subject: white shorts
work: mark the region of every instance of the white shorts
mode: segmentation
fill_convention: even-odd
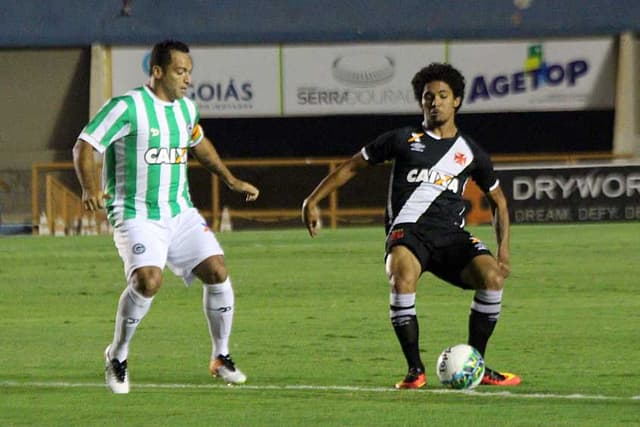
[[[140,219],[136,218],[124,221],[121,226],[114,228],[114,242],[124,263],[124,271],[128,281],[135,270],[141,267],[154,266],[164,269],[166,264],[174,274],[182,278],[188,286],[195,278],[193,270],[196,266],[209,257],[216,255],[224,255],[222,248],[204,219],[195,208],[191,208],[171,218],[156,220]]]

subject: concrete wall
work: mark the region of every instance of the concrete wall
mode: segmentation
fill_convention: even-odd
[[[0,176],[0,220],[7,222],[17,222],[30,221],[31,198],[31,166],[33,162],[45,162],[71,160],[70,151],[77,136],[88,118],[89,100],[89,83],[90,49],[70,48],[66,49],[0,49],[0,92],[3,96],[3,101],[0,105]]]
[[[0,144],[2,151],[12,153],[9,160],[6,155],[0,162],[3,167],[11,166],[17,169],[29,168],[32,162],[69,159],[59,151],[68,149],[88,118],[88,99],[90,54],[87,49],[31,49],[27,50],[0,50],[0,91],[3,95],[3,101],[0,105]]]

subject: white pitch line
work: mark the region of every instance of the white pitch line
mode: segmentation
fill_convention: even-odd
[[[140,389],[209,389],[258,390],[293,391],[333,391],[356,392],[369,392],[373,393],[394,392],[424,393],[437,394],[457,394],[476,397],[497,397],[521,399],[555,399],[578,400],[621,400],[640,400],[640,395],[627,397],[599,395],[569,394],[565,395],[549,393],[520,393],[508,391],[487,392],[477,390],[465,391],[445,389],[444,388],[401,391],[388,387],[329,386],[309,385],[254,385],[246,384],[238,386],[233,386],[221,384],[173,384],[135,383],[131,385],[131,390]],[[35,388],[106,388],[105,383],[41,382],[0,381],[0,387],[9,387],[16,388],[20,387]]]

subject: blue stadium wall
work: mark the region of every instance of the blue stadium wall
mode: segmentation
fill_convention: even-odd
[[[591,36],[640,30],[640,0],[421,0],[237,0],[59,0],[3,0],[0,5],[0,46],[85,46],[97,42],[122,45],[152,43],[160,38],[173,37],[200,44],[284,43],[401,40],[485,39],[508,39],[522,37]]]

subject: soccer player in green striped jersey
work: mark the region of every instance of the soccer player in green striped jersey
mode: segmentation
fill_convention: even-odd
[[[105,351],[105,381],[113,393],[129,393],[127,362],[130,342],[137,327],[148,311],[162,283],[164,266],[168,267],[188,284],[197,277],[203,284],[203,306],[212,341],[212,352],[209,367],[210,374],[228,383],[238,384],[246,382],[246,376],[236,367],[229,354],[229,341],[234,310],[234,294],[224,261],[224,252],[203,218],[191,202],[187,177],[187,158],[190,153],[210,172],[218,175],[232,190],[245,194],[247,202],[258,198],[259,190],[251,184],[235,177],[223,163],[211,141],[206,137],[200,125],[197,105],[185,95],[191,81],[192,62],[188,46],[181,42],[169,40],[154,45],[151,55],[149,83],[108,101],[82,131],[73,149],[74,166],[82,188],[82,199],[85,210],[91,211],[106,208],[108,218],[114,228],[114,242],[123,261],[127,285],[120,297],[116,314],[114,338]],[[103,155],[103,189],[96,182],[94,155],[96,151]]]

